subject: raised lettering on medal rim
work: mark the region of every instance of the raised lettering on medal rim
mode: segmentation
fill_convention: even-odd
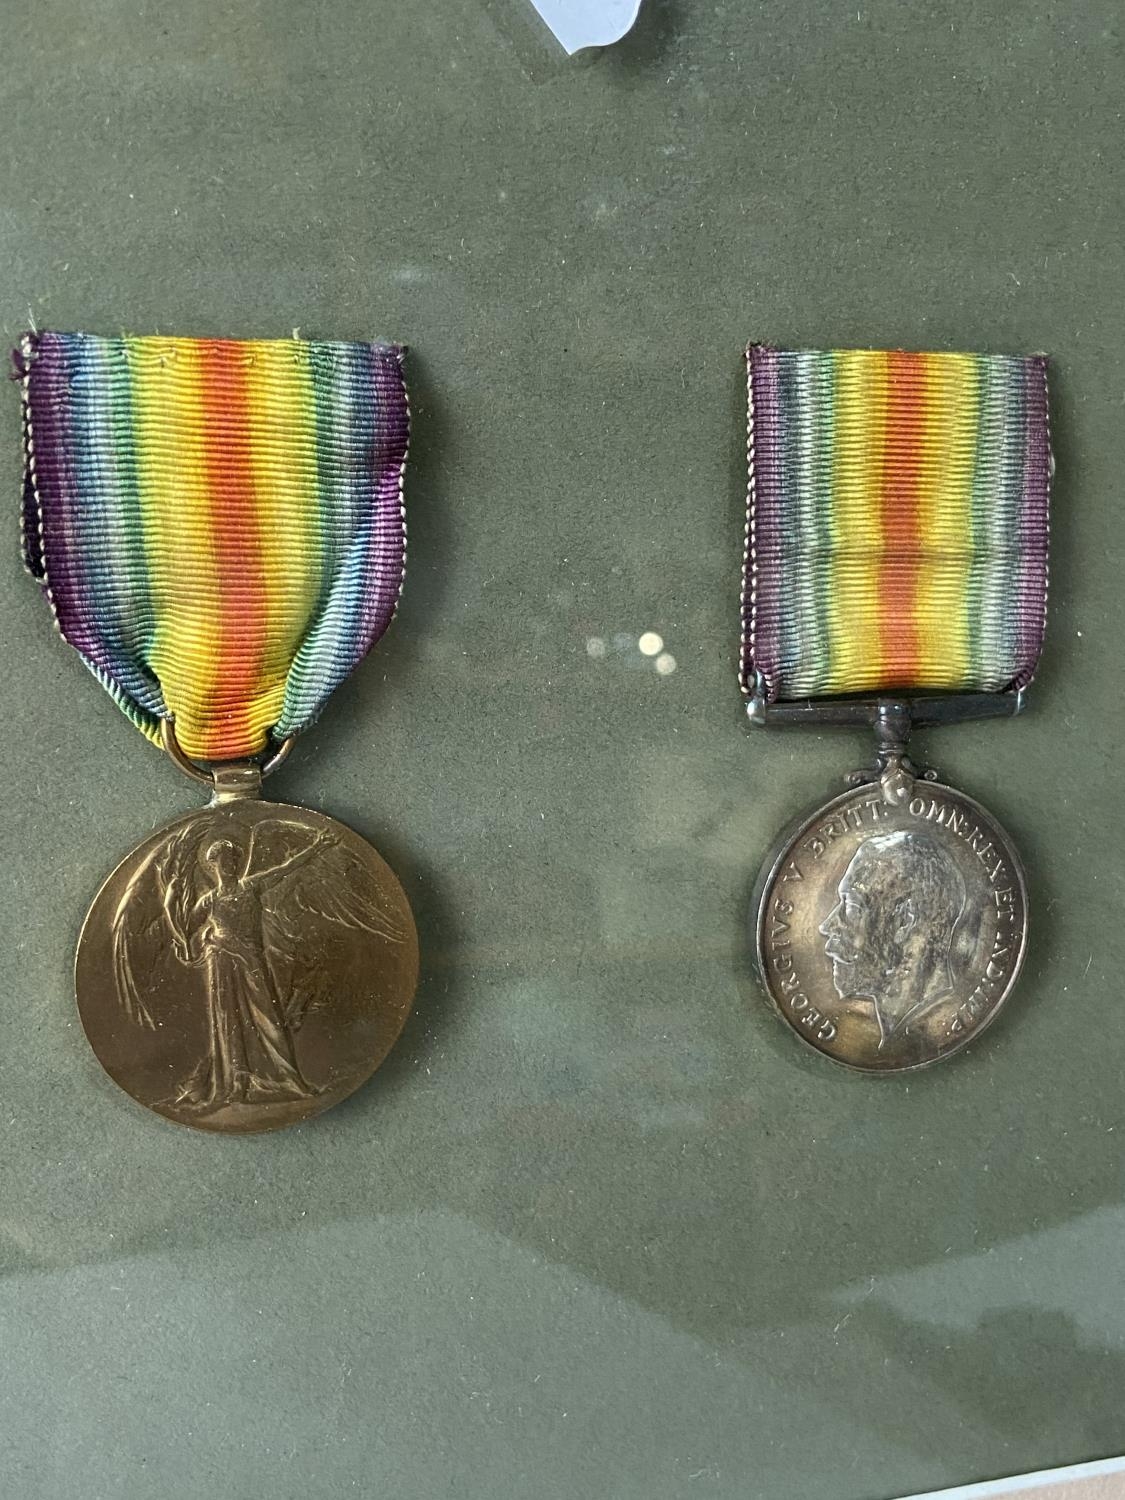
[[[990,1024],[1013,988],[1028,939],[1026,885],[1017,850],[996,820],[972,799],[947,786],[918,779],[893,801],[867,783],[857,786],[821,807],[777,847],[760,878],[755,920],[758,971],[776,1012],[806,1041],[831,1058],[863,1071],[894,1072],[927,1066],[958,1050]]]

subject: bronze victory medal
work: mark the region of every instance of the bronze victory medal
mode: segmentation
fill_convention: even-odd
[[[879,779],[847,791],[816,811],[784,843],[763,872],[756,914],[757,961],[763,982],[777,1013],[813,1048],[857,1070],[889,1072],[920,1068],[948,1056],[978,1035],[995,1017],[1019,975],[1027,940],[1026,882],[1019,857],[1006,833],[978,803],[944,784],[906,778],[894,766]]]
[[[149,838],[120,863],[100,889],[84,922],[76,962],[76,992],[83,1027],[98,1059],[115,1082],[138,1102],[177,1123],[217,1132],[255,1132],[293,1124],[331,1107],[366,1082],[394,1044],[409,1014],[418,978],[418,940],[409,905],[399,882],[375,849],[351,830],[320,812],[235,795],[181,818]]]
[[[260,802],[261,783],[389,627],[405,580],[404,482],[410,425],[401,346],[383,341],[140,337],[37,331],[26,334],[16,355],[24,416],[23,554],[62,634],[133,724],[212,794],[210,805],[147,839],[107,880],[86,918],[76,963],[77,1000],[86,1033],[105,1069],[136,1100],[174,1121],[221,1133],[272,1129],[313,1116],[352,1092],[376,1069],[403,1027],[418,978],[418,938],[403,891],[379,855],[357,835],[319,813]]]

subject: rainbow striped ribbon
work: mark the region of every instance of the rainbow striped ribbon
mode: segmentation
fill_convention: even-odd
[[[410,423],[399,346],[286,339],[244,342],[157,337],[104,338],[85,334],[40,333],[26,335],[14,358],[23,384],[25,437],[24,550],[28,568],[44,587],[61,632],[136,725],[156,739],[161,720],[173,715],[181,748],[198,761],[224,761],[255,755],[304,727],[391,622],[400,593],[406,556],[402,485]]]
[[[748,353],[750,483],[742,607],[741,686],[748,696],[763,687],[769,701],[897,688],[996,691],[1023,686],[1033,677],[1045,628],[1050,460],[1045,358],[865,350],[792,351],[751,344]]]

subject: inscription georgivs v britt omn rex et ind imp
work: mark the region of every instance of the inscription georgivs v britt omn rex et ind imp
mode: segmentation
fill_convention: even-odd
[[[809,819],[773,864],[759,907],[759,954],[770,997],[782,1016],[817,1049],[854,1067],[880,1072],[922,1066],[954,1051],[983,1029],[1006,997],[1019,969],[1026,938],[1026,898],[1018,857],[1002,830],[976,803],[950,788],[915,783],[912,794],[896,805],[870,785],[848,792]]]

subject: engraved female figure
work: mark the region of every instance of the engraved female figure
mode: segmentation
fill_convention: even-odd
[[[264,951],[262,902],[272,886],[287,878],[322,846],[324,833],[302,851],[261,869],[251,869],[229,837],[214,841],[200,856],[210,882],[195,901],[185,938],[174,933],[174,947],[181,962],[202,968],[206,979],[210,1049],[182,1087],[176,1102],[205,1106],[223,1103],[275,1102],[312,1096],[316,1091],[301,1075],[281,1002],[275,992]]]
[[[155,1030],[156,1023],[143,994],[161,995],[161,988],[136,982],[140,965],[173,962],[202,976],[202,985],[187,992],[173,985],[172,1001],[206,1005],[207,1048],[189,1075],[175,1084],[173,1103],[206,1111],[226,1106],[274,1104],[311,1098],[321,1091],[302,1072],[293,1040],[310,1008],[329,998],[320,992],[322,945],[340,927],[363,930],[395,943],[403,934],[388,917],[357,862],[326,828],[315,832],[282,817],[259,819],[248,827],[232,814],[218,837],[213,826],[178,831],[135,873],[114,919],[114,966],[118,995],[127,1014],[135,1023]]]

